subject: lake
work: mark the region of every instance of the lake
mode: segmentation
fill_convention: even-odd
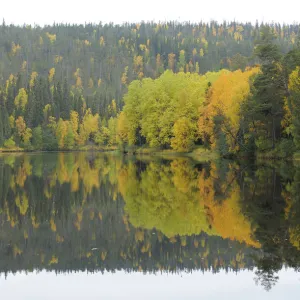
[[[220,299],[298,299],[300,292],[300,174],[300,168],[295,163],[281,161],[256,164],[248,161],[235,161],[225,160],[201,163],[187,157],[166,157],[162,158],[147,156],[138,157],[99,153],[67,153],[0,154],[0,281],[1,297],[12,299]]]

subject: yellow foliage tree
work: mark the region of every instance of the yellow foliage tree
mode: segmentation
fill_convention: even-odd
[[[75,139],[77,139],[79,126],[79,116],[77,112],[75,111],[71,111],[70,114],[70,121],[72,128],[72,129]]]
[[[128,133],[129,129],[128,127],[129,125],[124,112],[123,111],[118,115],[117,122],[117,143],[120,144],[124,144],[128,142]]]
[[[90,78],[88,84],[88,86],[91,90],[94,86],[94,83],[92,78]]]
[[[212,85],[210,89],[206,105],[200,108],[199,129],[203,140],[209,140],[213,148],[216,148],[217,136],[220,132],[218,127],[217,129],[215,123],[215,118],[222,116],[224,120],[220,127],[226,137],[226,141],[230,151],[235,152],[239,149],[239,144],[237,138],[237,134],[240,127],[240,109],[242,104],[247,98],[250,92],[250,83],[249,81],[251,77],[259,72],[259,68],[254,68],[244,71],[238,70],[234,72],[224,72]]]
[[[176,55],[174,53],[170,53],[169,55],[168,53],[168,66],[170,70],[175,71],[174,69],[175,67],[175,61]]]
[[[46,35],[52,44],[56,41],[56,34],[51,34],[47,32],[46,31]]]
[[[92,115],[91,110],[92,109],[87,109],[84,116],[81,125],[80,123],[79,138],[79,143],[81,144],[85,144],[91,137],[91,135],[93,135],[97,133],[99,129],[99,116],[98,114]]]
[[[21,116],[20,116],[16,119],[15,124],[15,125],[17,132],[18,135],[23,142],[25,146],[29,146],[31,137],[32,137],[32,130],[29,128],[27,128],[24,118]]]
[[[55,74],[55,68],[51,68],[49,71],[48,79],[50,83],[53,81],[53,78]]]
[[[182,152],[186,152],[190,151],[194,144],[195,138],[197,134],[197,128],[196,124],[193,124],[188,118],[184,117],[182,117],[175,122],[173,128],[173,132],[174,136],[171,140],[171,147],[175,150]]]
[[[65,143],[65,139],[67,134],[68,128],[68,121],[64,121],[64,120],[60,118],[57,124],[56,129],[56,135],[58,143],[58,147],[61,149],[64,149]]]
[[[128,66],[126,66],[122,75],[121,80],[122,84],[125,85],[127,84],[128,76],[127,78],[128,70]]]
[[[36,72],[32,72],[30,79],[30,80],[29,84],[31,88],[33,87],[36,79],[38,75],[38,73]]]
[[[20,109],[24,110],[28,101],[28,96],[26,90],[23,88],[21,88],[18,93],[18,94],[15,99],[14,102],[15,106]]]
[[[14,56],[21,50],[21,46],[18,44],[14,44],[16,43],[12,42],[11,51],[13,56]]]

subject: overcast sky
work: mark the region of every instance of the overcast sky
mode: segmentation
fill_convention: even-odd
[[[111,22],[115,23],[147,21],[163,21],[167,20],[190,21],[194,22],[216,20],[220,22],[224,20],[249,21],[253,22],[257,21],[288,23],[299,23],[300,17],[299,11],[300,7],[300,0],[287,0],[283,1],[275,0],[249,0],[245,1],[237,0],[191,0],[183,1],[175,0],[171,1],[167,0],[153,0],[149,1],[135,0],[53,0],[49,1],[41,0],[2,0],[0,10],[0,18],[5,20],[7,24],[36,24],[40,25],[53,24],[53,22],[74,23],[81,23],[90,22],[97,23],[101,22],[106,23]]]

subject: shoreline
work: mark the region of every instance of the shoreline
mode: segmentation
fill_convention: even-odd
[[[181,152],[173,150],[167,149],[139,148],[133,150],[123,151],[115,147],[102,148],[92,147],[86,147],[88,148],[76,149],[39,150],[13,149],[0,149],[0,154],[33,154],[44,153],[42,154],[54,153],[89,152],[117,154],[133,157],[159,157],[163,158],[182,157],[190,158],[200,162],[204,162],[222,159],[238,160],[243,159],[251,159],[251,156],[235,155],[229,158],[220,156],[220,154],[216,151],[208,150],[202,147],[198,147],[189,152]],[[253,158],[258,161],[266,160],[269,161],[300,161],[300,152],[296,152],[291,156],[285,157],[265,155],[262,155],[262,153],[257,153]]]
[[[78,152],[95,153],[105,153],[123,155],[129,157],[140,157],[148,158],[152,157],[159,158],[164,158],[169,159],[175,157],[189,158],[199,162],[206,162],[219,159],[221,158],[219,154],[213,151],[207,150],[200,147],[193,150],[189,152],[181,152],[173,150],[154,149],[148,148],[139,148],[135,150],[130,151],[122,151],[119,149],[114,147],[110,148],[97,148],[92,147],[90,148],[77,149],[63,150],[55,150],[51,151],[47,150],[36,150],[14,149],[0,149],[0,155],[11,154],[33,154],[64,153],[74,153]]]

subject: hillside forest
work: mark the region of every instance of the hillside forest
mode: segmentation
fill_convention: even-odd
[[[120,149],[124,151],[134,151],[138,148],[169,149],[179,152],[189,152],[200,146],[225,156],[241,154],[248,155],[260,154],[277,157],[288,157],[298,151],[300,146],[300,46],[299,25],[222,23],[146,23],[117,25],[109,24],[87,24],[83,25],[55,24],[51,26],[39,27],[6,25],[4,21],[0,28],[0,145],[2,151],[29,150],[64,150],[97,148],[102,149]]]

